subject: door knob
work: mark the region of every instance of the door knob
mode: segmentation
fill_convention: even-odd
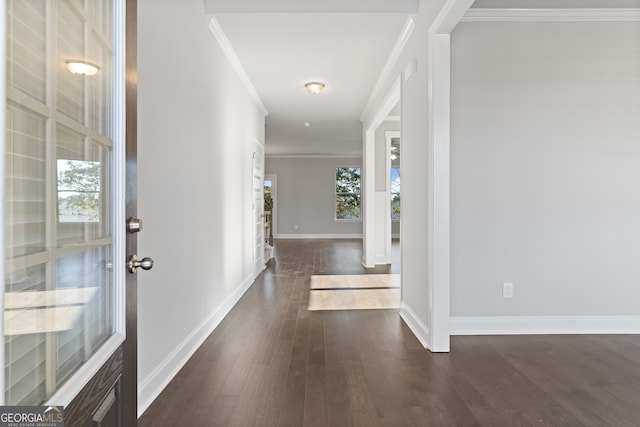
[[[149,257],[146,257],[140,260],[139,260],[135,254],[130,257],[128,264],[128,269],[130,273],[135,273],[138,268],[142,268],[144,270],[149,270],[153,267],[154,263],[153,259]]]

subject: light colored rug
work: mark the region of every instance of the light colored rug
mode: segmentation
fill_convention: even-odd
[[[397,309],[400,305],[400,274],[371,274],[369,275],[315,275],[311,276],[309,303],[309,310],[313,311],[322,310],[349,310],[372,309]]]

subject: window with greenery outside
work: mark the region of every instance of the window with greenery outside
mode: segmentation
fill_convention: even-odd
[[[390,187],[391,207],[391,216],[392,220],[400,220],[400,187],[401,183],[400,176],[400,167],[391,167],[391,183]]]
[[[336,219],[361,219],[361,169],[358,167],[338,167],[336,170]]]
[[[100,162],[92,161],[57,159],[58,179],[58,222],[99,222],[101,205],[101,173]]]

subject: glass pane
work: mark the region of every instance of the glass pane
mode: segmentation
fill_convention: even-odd
[[[46,272],[46,266],[42,264],[32,267],[8,272],[6,279],[5,308],[5,395],[7,404],[26,405],[41,402],[46,398],[46,334],[42,332],[30,331],[25,330],[26,323],[30,318],[30,312],[35,311],[28,308],[19,300],[24,296],[35,295],[45,290]]]
[[[93,22],[106,38],[110,40],[111,36],[112,8],[113,8],[111,0],[91,0],[88,4],[91,17]]]
[[[400,174],[400,168],[394,166],[391,170],[390,190],[391,202],[391,219],[400,219],[400,187],[401,183]]]
[[[112,76],[111,69],[111,47],[104,44],[103,39],[93,32],[90,42],[90,53],[91,61],[100,67],[99,73],[88,78],[89,90],[89,101],[91,105],[91,116],[90,121],[92,129],[98,133],[108,138],[112,137],[110,128],[112,104],[111,83]]]
[[[5,216],[5,246],[6,256],[10,258],[37,253],[45,250],[46,242],[46,129],[47,119],[37,114],[10,102],[8,106],[7,118],[6,175],[5,179],[6,187]]]
[[[7,0],[7,85],[27,94],[42,102],[46,102],[46,36],[45,1]]]
[[[336,193],[360,193],[360,168],[354,167],[340,167],[336,169]]]
[[[110,231],[108,211],[110,207],[106,193],[108,189],[106,177],[110,167],[109,161],[111,149],[94,142],[86,143],[87,138],[80,134],[62,126],[58,126],[57,137],[57,157],[56,161],[57,191],[57,224],[58,246],[80,243],[106,237]]]
[[[113,196],[111,180],[112,144],[112,83],[111,0],[84,1],[7,0],[7,62],[8,72],[5,194],[5,330],[5,401],[7,405],[41,405],[114,333],[111,210]],[[83,60],[99,64],[98,74],[91,76],[72,74],[66,67],[66,60]]]
[[[65,318],[59,320],[64,323],[57,335],[57,381],[59,385],[70,376],[92,353],[94,349],[104,342],[111,334],[111,307],[112,278],[108,269],[111,250],[109,246],[60,258],[57,262],[56,289],[67,298],[68,305],[64,314]]]
[[[67,2],[56,2],[58,11],[57,22],[57,47],[58,51],[57,95],[56,104],[58,110],[79,123],[85,123],[85,78],[81,75],[72,74],[66,70],[66,60],[80,60],[92,62],[85,58],[84,49],[84,23]]]
[[[336,195],[336,219],[360,219],[360,195]]]

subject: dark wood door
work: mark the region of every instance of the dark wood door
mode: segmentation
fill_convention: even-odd
[[[65,426],[135,426],[137,422],[137,275],[128,271],[127,261],[137,252],[137,234],[127,228],[127,218],[136,218],[137,205],[137,83],[136,78],[137,0],[56,0],[6,0],[0,16],[6,23],[1,46],[6,46],[6,69],[0,99],[7,121],[0,121],[0,140],[5,156],[5,198],[0,250],[5,262],[0,264],[0,275],[5,281],[3,315],[5,376],[1,378],[4,388],[0,403],[9,406],[63,405]]]

